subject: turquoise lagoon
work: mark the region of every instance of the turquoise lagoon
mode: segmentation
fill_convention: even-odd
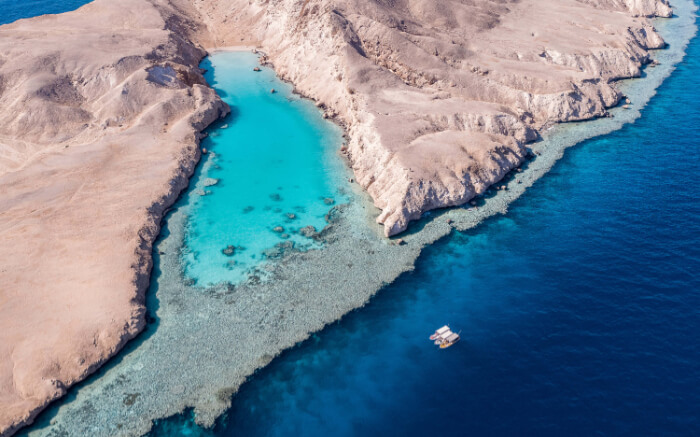
[[[217,52],[203,62],[207,79],[230,105],[231,114],[211,127],[202,147],[207,148],[188,188],[166,217],[153,254],[154,266],[146,304],[148,312],[145,331],[95,374],[70,389],[69,393],[40,415],[32,427],[22,432],[31,435],[142,435],[150,429],[152,421],[194,407],[202,424],[211,424],[229,406],[231,396],[248,377],[278,354],[364,303],[374,291],[412,265],[420,246],[394,246],[381,236],[380,227],[368,220],[376,211],[359,190],[347,181],[351,174],[336,151],[343,141],[340,128],[323,119],[314,104],[293,94],[291,87],[278,79],[270,69],[253,72],[259,61],[252,52]],[[309,225],[322,232],[308,237],[298,232]],[[233,253],[223,253],[231,245]],[[278,225],[284,232],[274,232]]]
[[[200,65],[207,70],[205,78],[231,108],[231,115],[208,129],[209,135],[201,145],[210,152],[203,156],[203,163],[193,182],[195,186],[186,197],[189,214],[183,257],[186,275],[198,285],[205,286],[223,282],[237,282],[253,275],[264,275],[264,268],[259,268],[267,259],[280,256],[284,248],[306,249],[317,245],[313,239],[299,233],[300,229],[310,226],[319,231],[326,226],[326,215],[335,203],[348,200],[339,188],[347,172],[336,152],[343,140],[340,128],[322,119],[317,108],[310,102],[294,94],[291,85],[280,82],[272,69],[262,68],[260,72],[250,73],[259,65],[258,56],[250,52],[216,52]]]

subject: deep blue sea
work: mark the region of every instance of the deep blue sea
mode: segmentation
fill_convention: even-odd
[[[195,428],[190,414],[160,422],[153,435],[280,436],[408,436],[523,435],[546,436],[695,436],[700,435],[700,165],[700,44],[696,38],[689,47],[686,60],[659,90],[638,121],[615,133],[582,143],[568,150],[560,162],[509,208],[508,214],[489,220],[471,232],[453,235],[424,250],[414,270],[381,291],[367,306],[352,313],[274,361],[251,378],[233,399],[233,406],[212,432]],[[445,322],[462,333],[462,342],[448,350],[437,350],[427,337]]]
[[[85,4],[89,3],[92,0],[0,0],[0,25],[10,23],[19,19],[31,17],[44,14],[56,14],[74,10]]]

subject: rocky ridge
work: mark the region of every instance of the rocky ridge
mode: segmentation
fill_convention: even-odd
[[[322,107],[345,126],[350,140],[346,151],[361,186],[368,191],[382,212],[376,220],[384,224],[387,237],[399,233],[427,210],[463,204],[486,190],[527,157],[525,144],[538,138],[538,131],[554,123],[602,117],[622,98],[613,81],[640,75],[642,65],[649,62],[649,51],[665,45],[646,17],[669,17],[672,12],[665,0],[462,1],[458,0],[423,1],[419,0],[378,1],[342,0],[252,2],[195,3],[211,34],[205,37],[208,45],[256,44],[262,48],[278,73],[296,86],[299,92],[321,103]]]
[[[117,4],[108,0],[91,4],[74,13],[31,19],[0,27],[0,161],[0,248],[0,435],[7,435],[28,422],[51,401],[63,395],[68,387],[90,374],[143,329],[145,321],[144,295],[150,280],[152,244],[159,232],[161,216],[187,185],[199,156],[198,144],[199,132],[229,109],[206,84],[197,65],[206,52],[192,44],[186,37],[191,25],[183,19],[184,13],[170,6],[130,0]]]

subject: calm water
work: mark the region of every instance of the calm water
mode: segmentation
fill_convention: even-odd
[[[0,25],[10,23],[19,19],[31,17],[44,14],[56,14],[74,10],[85,4],[89,3],[92,0],[63,0],[59,1],[55,0],[0,0]]]
[[[215,153],[205,156],[205,164],[196,179],[197,187],[188,194],[188,202],[193,203],[186,238],[186,273],[202,286],[224,281],[235,281],[244,278],[250,268],[259,265],[266,257],[265,252],[281,243],[293,244],[297,247],[313,246],[313,241],[298,232],[309,225],[320,231],[326,225],[325,216],[335,203],[346,199],[336,190],[346,173],[335,153],[342,142],[342,131],[318,116],[318,109],[310,102],[293,95],[290,85],[282,83],[269,68],[253,74],[252,69],[258,65],[257,56],[249,52],[219,52],[206,59],[201,66],[207,70],[206,79],[232,108],[232,115],[210,129],[211,135],[202,145]]]
[[[696,39],[689,47],[688,56],[633,125],[570,149],[552,171],[511,207],[508,215],[490,220],[471,233],[455,235],[425,250],[415,269],[379,293],[372,302],[277,359],[243,386],[226,417],[211,432],[195,428],[189,414],[158,423],[154,435],[281,436],[422,435],[527,435],[550,436],[575,435],[700,435],[700,183],[696,180],[700,170],[700,45]],[[463,342],[448,350],[437,350],[426,337],[445,322],[462,332]]]

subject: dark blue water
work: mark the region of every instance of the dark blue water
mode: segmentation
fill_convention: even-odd
[[[45,14],[56,14],[74,10],[85,4],[93,0],[63,0],[59,1],[55,0],[0,0],[0,25],[10,23],[19,19],[32,17]]]
[[[688,56],[635,123],[613,134],[577,145],[504,216],[490,220],[471,233],[456,234],[426,249],[413,271],[379,293],[372,302],[282,356],[252,378],[234,398],[232,408],[211,433],[218,436],[483,435],[497,436],[700,435],[700,116],[700,45],[696,39],[689,47]],[[426,337],[445,322],[462,332],[462,342],[448,350],[437,350]],[[188,415],[159,423],[154,435],[199,434]]]

